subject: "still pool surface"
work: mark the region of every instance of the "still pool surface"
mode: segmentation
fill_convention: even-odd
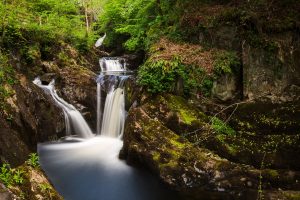
[[[60,142],[40,144],[38,146],[38,151],[40,159],[40,163],[42,167],[58,192],[67,200],[152,200],[179,199],[175,192],[167,190],[163,185],[146,171],[137,169],[129,166],[123,161],[118,158],[119,151],[122,147],[123,143],[120,139],[99,136],[91,139],[82,139],[70,138]]]

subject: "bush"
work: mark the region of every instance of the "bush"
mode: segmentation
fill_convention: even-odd
[[[138,84],[142,85],[147,87],[148,92],[153,93],[170,92],[175,86],[176,82],[180,77],[184,79],[185,79],[186,74],[184,65],[181,63],[180,59],[179,59],[175,57],[173,59],[169,61],[165,60],[160,60],[154,61],[150,59],[142,66],[140,68],[138,72]]]
[[[37,154],[38,153],[31,153],[29,156],[29,158],[26,162],[26,164],[35,168],[40,166],[39,162],[39,158]]]
[[[213,84],[212,77],[208,76],[204,70],[201,67],[197,66],[184,65],[179,57],[174,56],[171,60],[164,60],[162,59],[158,60],[148,59],[145,64],[140,67],[138,73],[138,79],[137,81],[140,86],[145,86],[148,92],[152,93],[173,92],[175,89],[177,82],[181,80],[183,81],[183,87],[185,95],[189,95],[192,90],[201,91],[202,94],[206,96],[209,95]]]
[[[219,53],[215,56],[214,67],[213,72],[218,76],[220,76],[224,74],[229,74],[233,73],[238,72],[238,71],[240,67],[240,63],[239,58],[234,52],[222,51],[223,52]]]
[[[19,185],[23,183],[24,181],[24,177],[23,179],[24,173],[24,171],[17,169],[11,169],[10,166],[11,165],[5,164],[4,163],[0,169],[0,179],[6,187],[10,187],[15,185]]]

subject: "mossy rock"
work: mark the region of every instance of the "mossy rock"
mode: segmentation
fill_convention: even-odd
[[[288,188],[300,188],[300,184],[296,181],[300,176],[299,172],[288,173],[290,171],[278,170],[259,170],[250,166],[233,163],[216,155],[207,149],[197,147],[185,139],[179,136],[165,126],[157,119],[152,118],[141,106],[130,110],[125,129],[124,138],[124,145],[122,151],[122,157],[126,159],[130,164],[143,165],[159,176],[162,181],[170,187],[179,191],[188,191],[197,190],[198,192],[209,191],[220,191],[230,192],[235,195],[237,191],[252,189],[256,190],[260,184],[265,189],[276,187]],[[259,180],[260,175],[264,178]]]
[[[63,199],[57,192],[53,187],[43,172],[39,167],[34,167],[36,168],[26,165],[28,164],[24,164],[15,169],[18,170],[22,172],[22,174],[23,182],[9,187],[9,190],[20,199],[41,200],[39,199],[50,200],[63,200]]]
[[[205,114],[190,104],[182,97],[169,94],[162,95],[158,95],[153,98],[149,100],[142,106],[146,113],[153,118],[157,118],[159,120],[167,127],[179,135],[182,135],[189,132],[194,131],[200,128],[206,127],[206,125],[209,119]]]

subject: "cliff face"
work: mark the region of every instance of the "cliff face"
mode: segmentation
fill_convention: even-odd
[[[238,2],[232,1],[224,4],[215,4],[207,5],[200,9],[199,14],[192,13],[185,16],[183,25],[189,26],[189,18],[194,19],[193,23],[201,27],[197,32],[194,28],[191,34],[193,41],[211,47],[219,48],[237,52],[240,58],[242,69],[237,80],[235,88],[240,90],[240,92],[244,98],[251,98],[249,99],[264,97],[285,101],[296,99],[299,95],[299,89],[300,71],[299,66],[300,62],[299,58],[300,50],[299,23],[300,17],[297,11],[300,6],[298,1],[261,1],[260,3],[241,1]],[[216,87],[224,84],[231,88],[232,83],[226,79],[222,78],[217,82]],[[217,96],[229,88],[223,86],[223,89],[215,90]]]
[[[199,33],[200,43],[206,43],[210,41],[211,45],[221,48],[237,52],[240,57],[242,65],[242,72],[239,76],[240,82],[235,83],[237,88],[240,88],[244,98],[259,98],[265,96],[270,98],[279,97],[283,97],[283,100],[289,100],[287,96],[294,100],[299,92],[299,82],[300,78],[299,71],[299,49],[300,41],[298,29],[290,30],[286,30],[278,32],[255,36],[251,37],[261,37],[259,39],[264,41],[267,37],[267,47],[260,44],[254,44],[242,35],[238,27],[236,26],[224,24],[220,24],[218,28],[212,28],[208,30],[209,34],[204,36],[203,33]],[[231,83],[221,78],[217,85],[230,85]],[[222,90],[215,93],[217,95],[222,92]],[[239,83],[243,87],[238,87]]]

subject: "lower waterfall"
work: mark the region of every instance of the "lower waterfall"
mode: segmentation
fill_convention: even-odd
[[[62,109],[65,117],[66,135],[70,135],[73,133],[80,137],[85,138],[89,138],[93,137],[93,134],[91,130],[86,122],[78,110],[72,105],[68,103],[61,98],[60,98],[56,92],[54,84],[56,83],[53,79],[48,85],[42,85],[41,79],[37,78],[32,82],[35,84],[39,87],[43,89],[46,93],[50,95],[54,101],[56,105]]]

